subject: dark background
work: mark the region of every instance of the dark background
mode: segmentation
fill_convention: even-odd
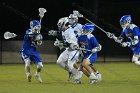
[[[1,12],[0,16],[1,20],[1,24],[0,26],[2,34],[6,31],[9,31],[14,32],[18,34],[24,34],[26,29],[29,28],[29,23],[31,19],[39,19],[38,12],[38,8],[43,7],[47,9],[47,12],[44,17],[42,21],[42,25],[46,28],[57,30],[57,25],[56,25],[60,17],[69,16],[72,12],[75,9],[79,11],[85,16],[94,22],[102,28],[106,30],[114,33],[118,35],[120,34],[121,30],[119,23],[120,17],[126,14],[128,14],[132,16],[132,18],[133,22],[139,26],[140,24],[139,17],[140,13],[140,9],[139,4],[140,6],[140,1],[138,0],[1,0],[1,4],[0,6]],[[103,33],[99,30],[96,29],[94,33],[99,35],[96,36],[104,36],[104,33]],[[72,5],[76,4],[89,12],[91,13],[87,13]],[[79,20],[81,23],[85,23],[86,22],[84,19],[80,18]],[[42,32],[48,33],[47,32],[43,27]]]
[[[12,39],[6,41],[14,40],[23,40],[23,36],[27,28],[28,29],[29,28],[29,24],[30,20],[34,19],[39,20],[38,12],[38,8],[43,7],[47,9],[47,12],[42,20],[42,24],[43,28],[41,30],[42,34],[43,33],[48,33],[49,29],[58,30],[57,27],[57,23],[59,19],[59,18],[63,17],[68,16],[72,13],[73,10],[77,10],[81,13],[86,17],[105,30],[114,33],[118,37],[121,32],[121,28],[119,24],[119,22],[120,18],[124,15],[131,15],[132,17],[132,22],[138,26],[140,26],[140,1],[138,0],[1,0],[0,5],[0,12],[1,10],[0,17],[0,28],[1,40],[5,41],[3,37],[4,31],[8,31],[16,33],[19,37]],[[107,37],[102,31],[95,27],[95,31],[93,33],[101,44],[103,48],[101,52],[99,53],[103,56],[122,56],[122,57],[126,56],[130,56],[130,60],[131,58],[131,52],[128,48],[124,48],[120,47],[120,45],[116,43],[112,40],[108,38]],[[47,34],[44,35],[44,40],[55,40],[55,37],[48,36]],[[83,24],[87,23],[84,18],[79,18],[79,22]]]

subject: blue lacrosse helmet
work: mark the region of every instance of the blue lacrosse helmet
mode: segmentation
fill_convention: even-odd
[[[30,27],[32,28],[36,26],[39,26],[40,28],[41,25],[39,21],[37,20],[34,20],[30,21]]]
[[[90,23],[86,23],[86,24],[82,26],[83,31],[88,31],[92,32],[94,30],[95,26],[95,25]]]
[[[131,15],[126,15],[122,16],[120,20],[120,24],[122,27],[123,28],[127,26],[127,24],[130,24],[132,20],[131,17]]]

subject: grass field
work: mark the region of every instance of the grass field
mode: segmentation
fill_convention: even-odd
[[[96,66],[102,75],[103,80],[102,81],[95,84],[91,85],[88,84],[88,79],[84,74],[82,78],[81,77],[82,84],[74,84],[70,83],[74,80],[70,81],[67,81],[67,72],[66,72],[57,65],[55,64],[44,64],[44,67],[41,74],[42,78],[44,82],[42,84],[37,81],[35,77],[33,77],[35,70],[35,66],[32,65],[31,67],[32,75],[32,82],[27,82],[26,77],[24,70],[24,66],[23,64],[19,65],[11,65],[3,64],[5,65],[0,65],[0,93],[140,93],[140,67],[135,65],[132,63],[122,63],[118,62],[120,63],[97,63]]]

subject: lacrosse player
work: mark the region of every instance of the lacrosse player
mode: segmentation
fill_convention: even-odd
[[[42,82],[41,75],[40,77],[40,72],[43,66],[41,57],[40,56],[38,53],[36,48],[37,46],[42,44],[42,35],[40,33],[41,26],[40,22],[36,20],[32,20],[31,22],[30,20],[30,28],[32,29],[28,29],[27,28],[26,33],[24,37],[24,40],[22,46],[20,54],[21,52],[21,56],[23,60],[25,63],[25,70],[27,77],[28,82],[31,82],[31,75],[30,66],[31,62],[35,62],[37,65],[37,69],[35,75],[39,81],[40,82]]]
[[[83,57],[82,62],[82,66],[81,68],[84,74],[89,77],[90,81],[89,80],[89,84],[93,84],[98,80],[98,76],[95,75],[92,67],[94,64],[97,58],[97,51],[98,53],[101,49],[101,46],[93,35],[91,34],[95,27],[93,24],[90,24],[88,23],[82,26],[83,30],[82,34],[78,39],[79,47],[89,50],[90,50],[92,51],[88,51],[84,50],[82,51],[84,56]],[[100,77],[101,79],[101,76]]]
[[[111,34],[109,37],[114,39],[116,42],[120,43],[122,47],[130,47],[130,49],[131,49],[133,53],[132,62],[133,62],[137,65],[140,65],[140,60],[139,62],[140,54],[140,33],[139,29],[135,24],[131,23],[132,20],[130,15],[125,15],[123,16],[122,16],[120,20],[120,24],[123,30],[122,31],[122,32],[119,37],[115,37],[117,36]]]
[[[68,17],[62,17],[64,18],[60,18],[57,24],[60,32],[61,31],[62,31],[63,43],[59,42],[59,40],[56,40],[54,44],[56,46],[60,47],[64,47],[66,48],[60,55],[57,61],[57,64],[61,66],[64,69],[70,73],[72,73],[74,75],[76,83],[79,84],[81,83],[79,79],[79,77],[77,73],[78,73],[77,69],[74,68],[74,64],[78,58],[79,56],[79,50],[74,50],[78,48],[78,41],[74,32],[74,30],[70,25],[69,27],[69,22]]]

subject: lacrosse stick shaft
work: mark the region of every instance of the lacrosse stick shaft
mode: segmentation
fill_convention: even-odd
[[[106,31],[91,21],[85,17],[83,17],[84,19],[93,24],[99,29],[103,32],[107,34],[107,31]]]

